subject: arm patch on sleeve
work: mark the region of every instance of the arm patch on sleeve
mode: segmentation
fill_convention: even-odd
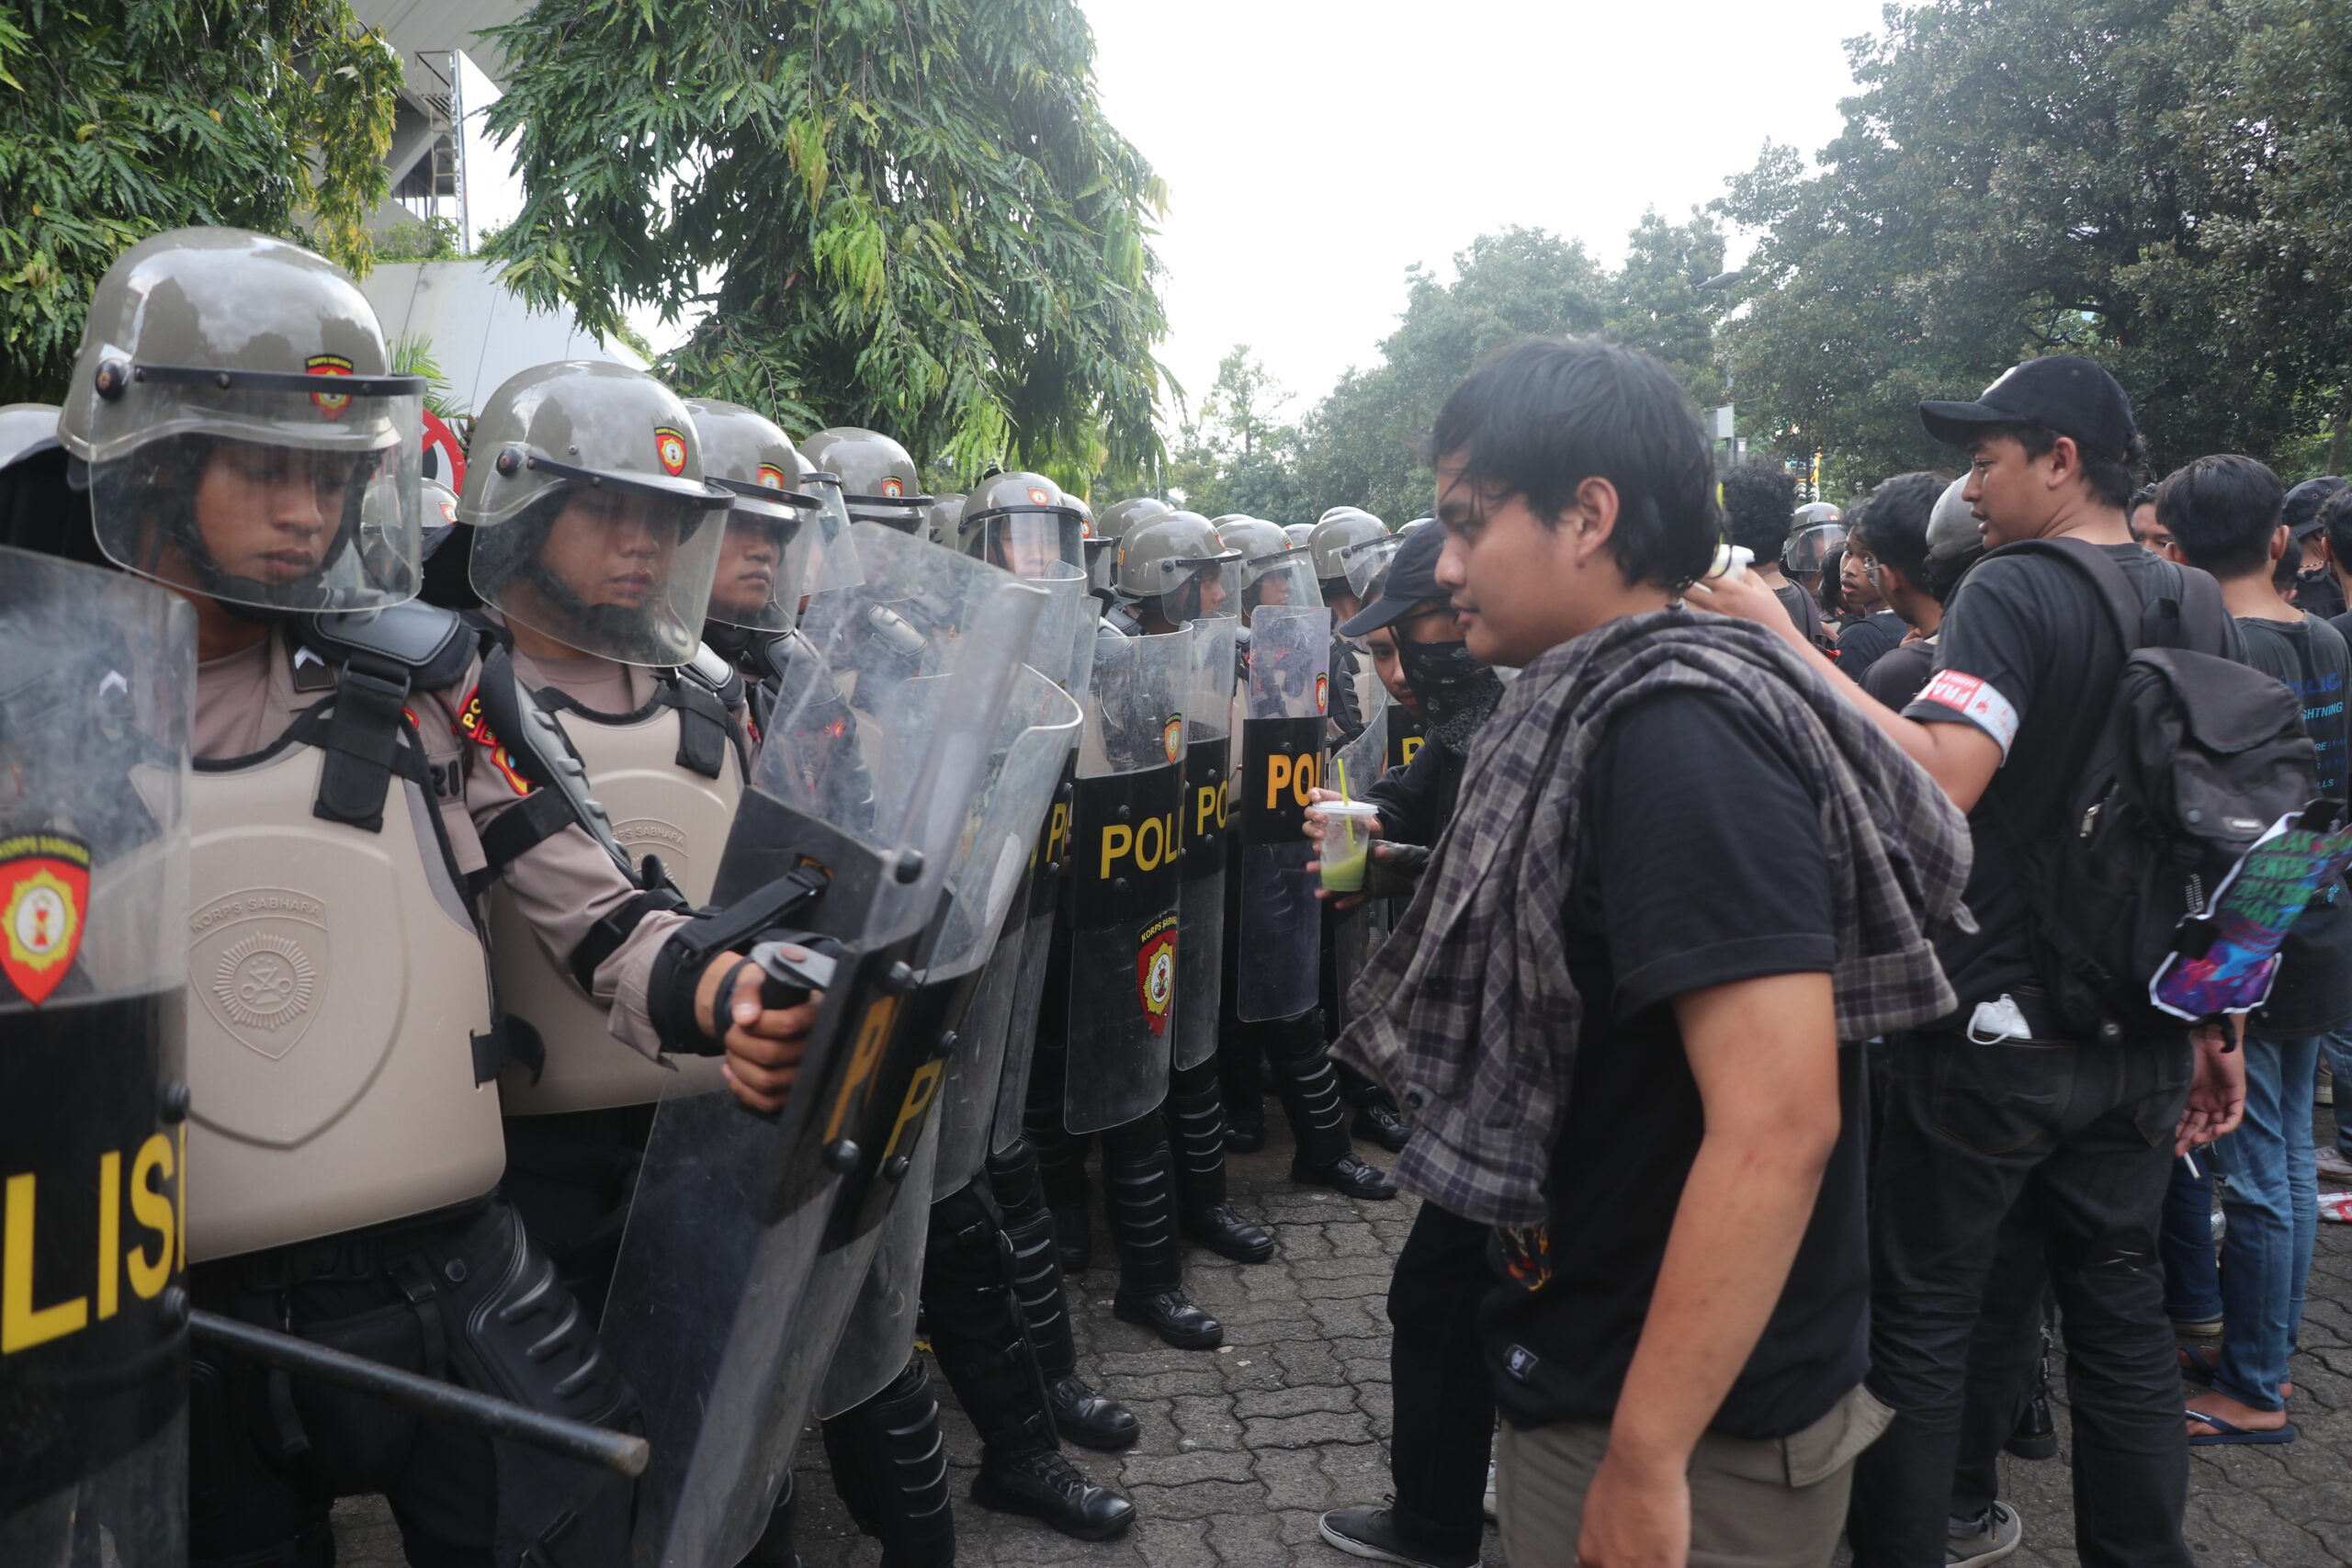
[[[2019,716],[2014,706],[2000,692],[1984,680],[1949,669],[1935,675],[1914,701],[1933,703],[1948,709],[1979,728],[1995,739],[2006,760],[2019,727]]]

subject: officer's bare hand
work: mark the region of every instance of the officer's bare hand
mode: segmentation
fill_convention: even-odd
[[[760,998],[763,974],[756,965],[741,966],[722,1015],[718,990],[730,970],[736,970],[739,954],[721,953],[707,964],[697,983],[696,1011],[715,1035],[722,1017],[725,1023],[723,1072],[731,1091],[747,1107],[765,1113],[781,1110],[791,1089],[823,994],[820,991],[799,1005],[779,1010],[764,1008]],[[787,947],[786,955],[804,959],[807,954]]]
[[[1310,789],[1308,813],[1305,818],[1304,836],[1319,846],[1324,839],[1326,824],[1324,818],[1312,808],[1318,804],[1342,801],[1344,797],[1340,792],[1318,788]],[[1365,819],[1364,831],[1370,836],[1380,836],[1385,830],[1377,816]]]

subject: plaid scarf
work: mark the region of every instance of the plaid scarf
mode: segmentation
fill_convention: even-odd
[[[1566,966],[1564,916],[1577,860],[1587,764],[1613,721],[1632,705],[1670,690],[1715,692],[1760,715],[1781,737],[1817,804],[1832,886],[1838,1038],[1854,1041],[1944,1016],[1958,1005],[1929,943],[1928,931],[1957,910],[1972,854],[1965,820],[1925,772],[1774,635],[1750,623],[1675,608],[1621,619],[1548,651],[1523,670],[1474,742],[1459,794],[1460,806],[1405,917],[1350,991],[1352,1020],[1333,1053],[1389,1084],[1417,1116],[1414,1134],[1393,1169],[1398,1185],[1468,1218],[1507,1230],[1539,1227],[1546,1216],[1545,1180],[1573,1071],[1582,1004]]]

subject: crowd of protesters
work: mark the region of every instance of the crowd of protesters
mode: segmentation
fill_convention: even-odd
[[[2234,712],[2253,750],[2262,713],[2282,716],[2267,799],[2345,799],[2352,491],[2332,477],[2293,488],[2250,457],[2205,457],[2143,489],[2144,454],[2124,388],[2093,361],[2060,355],[2021,363],[1973,400],[1919,406],[1954,471],[1894,475],[1832,523],[1769,464],[1718,471],[1686,398],[1666,369],[1632,349],[1574,338],[1513,345],[1454,389],[1430,435],[1439,525],[1408,536],[1377,597],[1350,624],[1400,703],[1416,704],[1400,638],[1505,673],[1375,795],[1384,859],[1419,885],[1362,978],[1338,1055],[1391,1087],[1413,1120],[1395,1179],[1423,1201],[1391,1287],[1394,1501],[1325,1515],[1324,1539],[1355,1555],[1407,1564],[1476,1564],[1487,1509],[1513,1564],[1827,1564],[1843,1536],[1860,1568],[1978,1568],[2018,1550],[2021,1521],[1998,1494],[1998,1454],[2055,1455],[2044,1378],[2058,1348],[2070,1400],[2075,1548],[2083,1563],[2184,1567],[2188,1447],[2293,1441],[2291,1370],[2322,1179],[2352,1175],[2352,1145],[2313,1148],[2314,1102],[2352,1040],[2352,928],[2337,877],[2293,923],[2259,1000],[2194,1019],[2115,1002],[2092,891],[2052,885],[2132,802],[2105,783],[2126,717],[2164,699]]]

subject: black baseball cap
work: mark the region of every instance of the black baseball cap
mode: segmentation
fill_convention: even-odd
[[[1339,628],[1340,635],[1357,638],[1407,617],[1419,604],[1431,600],[1449,601],[1450,591],[1437,583],[1434,574],[1445,541],[1444,528],[1431,524],[1406,534],[1377,589],[1379,596]]]
[[[2291,530],[2290,537],[2299,540],[2321,529],[2320,510],[2328,499],[2345,485],[2345,479],[2330,475],[2303,481],[2287,491],[2280,518]]]
[[[2080,355],[2056,355],[2024,361],[2000,377],[1973,401],[1922,401],[1919,415],[1928,434],[1944,445],[1970,446],[1985,427],[2032,422],[2070,438],[2090,455],[2120,458],[2129,448],[2137,432],[2128,399],[2120,386],[2104,367]]]

